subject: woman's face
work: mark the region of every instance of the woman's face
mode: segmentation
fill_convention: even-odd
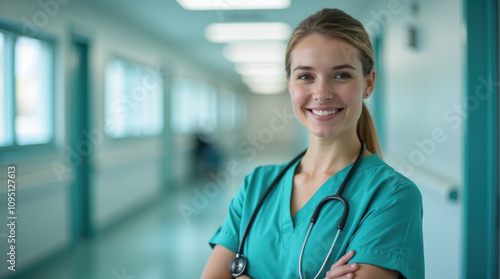
[[[375,74],[373,70],[368,77],[363,76],[362,66],[359,56],[359,50],[341,39],[328,39],[318,34],[311,34],[301,40],[291,52],[291,67],[288,79],[288,85],[293,105],[294,113],[301,124],[308,129],[310,133],[318,137],[332,137],[349,130],[355,134],[356,124],[360,116],[362,107],[362,100],[368,97],[373,89]]]

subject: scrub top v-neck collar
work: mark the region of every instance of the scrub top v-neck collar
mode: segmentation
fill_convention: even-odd
[[[281,225],[284,232],[292,231],[305,224],[309,224],[305,220],[309,220],[318,203],[326,196],[335,194],[335,193],[352,166],[354,164],[352,163],[333,175],[322,185],[320,187],[300,210],[295,214],[292,219],[290,211],[291,194],[293,186],[293,179],[296,168],[298,164],[301,160],[298,160],[287,172],[281,182],[282,196],[284,197],[281,208]],[[358,167],[357,171],[360,171],[364,162],[370,161],[375,157],[379,157],[375,154],[373,154],[363,158],[363,159]]]

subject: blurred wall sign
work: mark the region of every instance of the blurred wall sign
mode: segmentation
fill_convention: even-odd
[[[406,31],[407,35],[407,45],[412,49],[416,50],[418,46],[418,30],[416,26],[412,25],[411,25],[409,26],[408,26]]]
[[[406,30],[407,45],[411,48],[409,49],[417,50],[419,42],[418,37],[418,35],[419,31],[417,27],[416,22],[418,22],[419,6],[418,1],[416,0],[410,4],[410,22],[411,22],[408,26]]]

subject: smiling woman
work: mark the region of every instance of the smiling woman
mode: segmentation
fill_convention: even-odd
[[[239,191],[231,202],[226,220],[210,241],[213,250],[201,278],[398,278],[424,279],[424,267],[422,225],[422,201],[420,192],[414,183],[390,167],[382,160],[377,136],[370,115],[362,101],[372,94],[375,82],[373,50],[368,35],[359,21],[337,9],[325,9],[303,20],[292,34],[286,53],[286,67],[288,86],[296,119],[309,131],[309,148],[288,164],[259,167],[246,177]]]

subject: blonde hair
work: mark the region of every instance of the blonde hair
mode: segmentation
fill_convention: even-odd
[[[321,35],[326,38],[337,38],[345,41],[359,50],[359,58],[361,62],[364,76],[369,75],[374,66],[374,55],[372,45],[366,31],[360,22],[344,12],[338,9],[324,9],[303,20],[296,28],[292,34],[287,47],[285,61],[286,72],[288,77],[290,77],[291,65],[291,52],[302,39],[309,35],[316,33]],[[357,132],[358,138],[364,142],[369,151],[382,157],[380,146],[374,123],[370,114],[366,106],[363,101],[361,115],[357,124]]]

